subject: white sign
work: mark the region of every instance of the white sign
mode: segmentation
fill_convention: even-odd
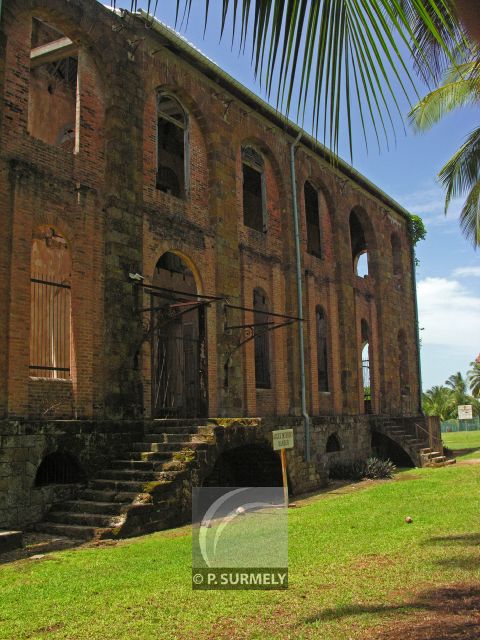
[[[458,405],[458,419],[461,420],[470,420],[473,418],[472,409],[472,405]]]
[[[276,450],[294,448],[294,433],[293,429],[283,429],[283,430],[272,431],[273,445],[273,449]]]

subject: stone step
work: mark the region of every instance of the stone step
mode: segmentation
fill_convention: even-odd
[[[135,469],[127,469],[106,469],[101,471],[101,479],[122,480],[144,482],[149,482],[156,479],[156,473],[152,470],[146,470],[142,471]]]
[[[152,461],[165,462],[171,459],[172,453],[173,452],[163,453],[148,451],[133,451],[126,454],[129,459],[133,462],[138,461]]]
[[[58,524],[105,528],[115,527],[120,526],[124,519],[123,515],[102,514],[92,513],[82,513],[70,511],[59,511],[55,510],[49,512],[48,517],[49,522]]]
[[[80,491],[77,497],[82,500],[97,502],[131,503],[138,495],[138,491],[120,491],[104,489],[87,488]]]
[[[127,459],[123,460],[119,459],[120,460],[115,460],[110,463],[110,468],[113,470],[127,470],[150,471],[157,471],[162,470],[163,466],[163,462],[159,461],[157,462],[145,460],[135,460]]]
[[[144,486],[149,483],[145,482],[108,479],[98,478],[89,482],[88,488],[95,489],[93,490],[108,491],[119,493],[127,492],[136,494],[145,492]]]
[[[437,456],[430,458],[430,460],[433,464],[437,465],[438,464],[445,463],[446,461],[447,460],[445,456],[441,455],[437,455]]]
[[[175,443],[189,442],[196,436],[198,436],[196,429],[195,432],[189,433],[171,433],[167,432],[163,433],[159,433],[145,434],[143,442]]]
[[[184,448],[191,448],[193,442],[189,441],[183,441],[174,443],[154,442],[141,442],[133,443],[132,447],[134,451],[147,452],[149,451],[159,453],[169,453],[177,451]]]
[[[423,455],[424,455],[428,454],[432,452],[431,448],[423,448],[420,450],[420,454]]]
[[[71,525],[61,524],[47,521],[45,522],[41,522],[34,526],[35,530],[43,533],[47,533],[52,535],[69,537],[78,540],[86,540],[91,539],[96,536],[97,531],[97,527],[87,526]],[[102,532],[102,537],[108,537],[108,531]]]
[[[66,512],[91,513],[118,515],[126,511],[131,504],[131,502],[126,503],[104,502],[100,502],[85,500],[72,500],[56,504],[55,505],[55,510]]]
[[[22,531],[0,531],[0,554],[6,552],[12,551],[19,548],[23,547],[23,536]]]

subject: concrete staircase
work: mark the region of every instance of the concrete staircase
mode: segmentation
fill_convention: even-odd
[[[439,450],[435,450],[429,447],[429,434],[425,427],[415,421],[402,421],[401,417],[399,420],[391,419],[384,419],[373,424],[372,428],[376,431],[388,437],[403,449],[409,456],[415,465],[419,467],[438,467],[456,463],[455,459],[449,459],[443,455],[443,448],[440,437],[436,439],[440,443]]]
[[[430,448],[422,448],[420,452],[421,457],[422,461],[422,467],[441,467],[457,463],[455,458],[448,458],[439,451],[434,451]]]
[[[45,520],[35,525],[35,530],[56,535],[68,536],[77,539],[96,539],[125,537],[169,527],[181,518],[179,500],[183,480],[187,478],[189,463],[195,458],[197,449],[208,446],[207,437],[210,428],[185,423],[181,420],[160,421],[152,427],[154,431],[145,433],[142,440],[132,444],[132,450],[121,459],[114,460],[81,490],[75,499],[55,504],[47,514]]]

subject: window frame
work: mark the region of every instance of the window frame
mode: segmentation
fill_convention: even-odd
[[[242,179],[242,201],[243,225],[260,233],[266,233],[268,229],[267,198],[266,180],[265,173],[265,162],[262,154],[256,150],[252,145],[244,145],[241,149]],[[252,170],[260,174],[261,186],[262,225],[262,230],[245,223],[245,200],[244,196],[245,184],[245,179],[244,166],[246,165]],[[247,158],[245,158],[245,152],[250,148],[261,160],[261,164]]]
[[[167,91],[158,90],[156,93],[156,122],[155,129],[156,133],[155,138],[156,142],[155,146],[156,154],[156,165],[155,182],[156,190],[178,199],[186,201],[190,199],[190,146],[189,141],[190,121],[190,117],[189,113],[177,96]],[[161,118],[173,125],[183,130],[183,176],[184,180],[183,195],[178,195],[170,194],[158,187],[157,183],[159,168],[159,122]],[[163,96],[177,103],[183,113],[184,119],[183,125],[176,119],[161,111],[159,102]]]

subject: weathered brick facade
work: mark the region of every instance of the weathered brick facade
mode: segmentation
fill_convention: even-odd
[[[80,420],[102,425],[102,421],[149,420],[155,417],[152,405],[152,357],[149,333],[148,297],[128,276],[138,272],[152,285],[158,260],[167,252],[180,256],[195,278],[198,295],[226,298],[231,305],[248,309],[228,309],[228,325],[252,324],[254,289],[263,290],[272,313],[304,317],[307,397],[308,411],[318,426],[327,415],[325,431],[334,423],[347,458],[369,453],[369,440],[362,377],[362,320],[368,324],[370,345],[371,413],[380,416],[411,416],[420,413],[417,339],[408,218],[400,207],[343,163],[332,166],[325,151],[304,134],[296,151],[295,164],[301,237],[304,302],[301,314],[296,303],[296,276],[289,148],[298,132],[164,27],[148,28],[142,17],[115,14],[92,0],[5,0],[1,15],[0,48],[0,414],[5,421]],[[236,334],[226,333],[224,303],[212,302],[205,310],[206,388],[209,416],[267,416],[280,425],[288,417],[301,415],[297,323],[269,332],[270,388],[256,388],[254,339],[234,351]],[[70,378],[31,376],[31,246],[36,229],[45,227],[59,230],[72,252]],[[78,65],[74,149],[43,141],[49,134],[47,120],[42,133],[33,132],[32,103],[31,55],[33,17],[49,24],[72,41]],[[186,173],[188,188],[184,199],[157,189],[157,101],[160,90],[178,99],[188,118]],[[243,225],[242,147],[253,146],[263,158],[266,231],[259,231]],[[319,192],[321,257],[308,254],[304,188],[307,179]],[[360,278],[353,269],[350,215],[353,210],[360,221],[368,254],[369,276]],[[322,306],[327,320],[328,391],[319,391],[316,308]],[[299,483],[301,489],[317,484],[316,468],[324,467],[325,443],[312,435],[311,480]],[[0,440],[0,460],[8,459]],[[409,363],[401,381],[401,362]],[[362,446],[351,435],[353,424]],[[225,364],[231,351],[227,382]]]

